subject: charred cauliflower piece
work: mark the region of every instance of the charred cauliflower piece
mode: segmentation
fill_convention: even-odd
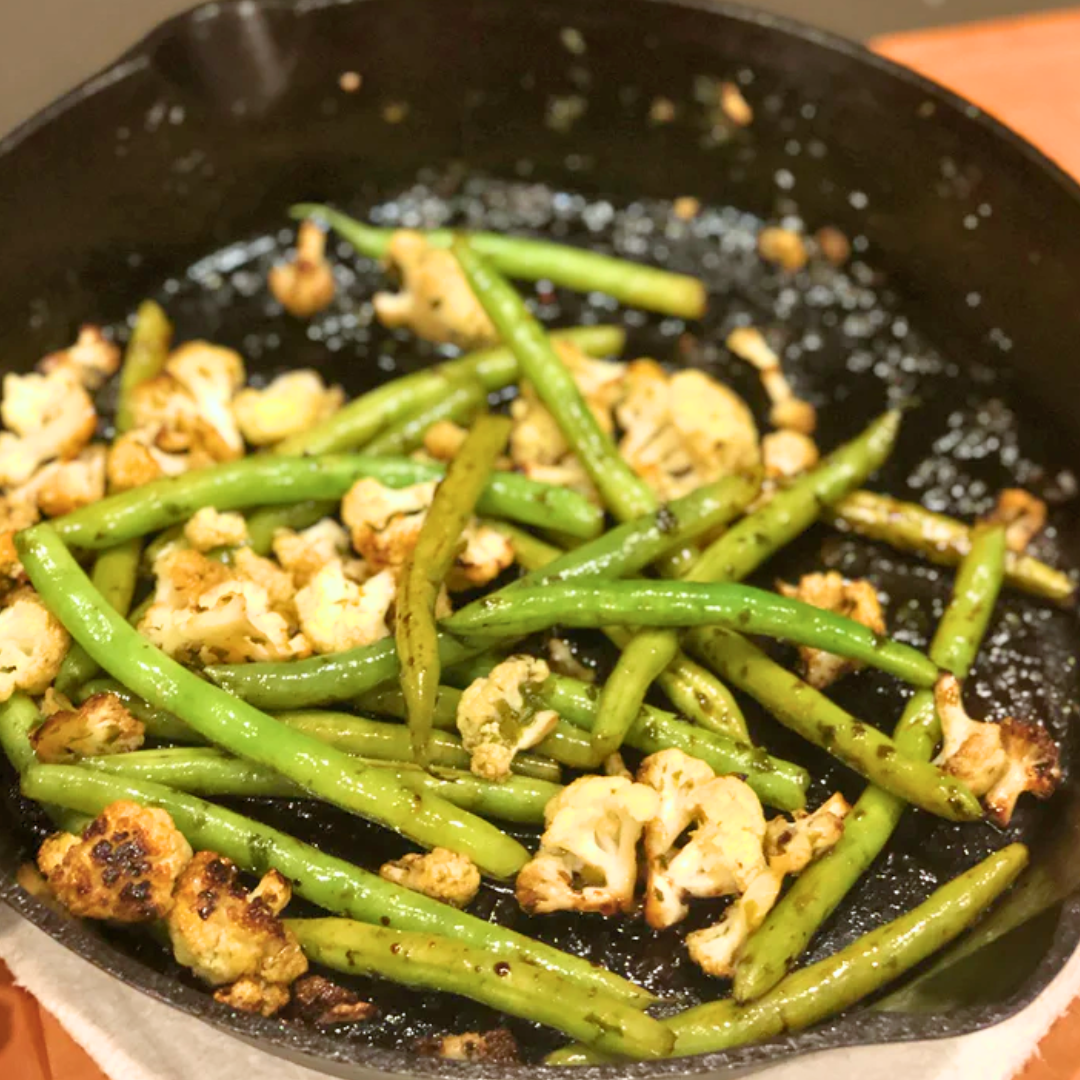
[[[218,999],[237,1007],[270,1015],[289,1001],[288,986],[307,971],[308,964],[297,941],[278,916],[291,899],[290,884],[275,870],[269,870],[250,893],[241,883],[236,865],[214,852],[198,852],[178,879],[166,923],[176,960],[213,987],[230,986]]]
[[[264,389],[247,388],[239,392],[232,403],[232,411],[244,439],[252,446],[265,446],[275,444],[293,435],[309,429],[339,411],[345,395],[340,387],[326,387],[317,371],[304,369],[289,372],[276,378]]]
[[[698,370],[684,369],[670,375],[652,360],[639,360],[629,364],[616,414],[624,433],[618,448],[631,467],[664,501],[680,497],[706,483],[756,467],[760,459],[757,430],[748,407],[734,392]]]
[[[359,999],[356,994],[320,975],[307,975],[295,982],[292,987],[293,1012],[302,1019],[320,1026],[328,1026],[363,1021],[373,1018],[379,1012],[375,1006]]]
[[[140,749],[144,740],[144,724],[131,714],[115,694],[99,693],[91,696],[76,709],[55,711],[31,734],[31,742],[39,760],[51,764],[75,762],[83,758],[119,754]]]
[[[545,661],[526,655],[515,655],[504,660],[486,676],[475,680],[462,694],[458,704],[456,722],[464,746],[471,756],[471,772],[486,779],[498,781],[509,777],[514,754],[539,744],[558,723],[558,714],[551,709],[537,709],[533,699],[535,693],[551,673]]]
[[[415,1048],[420,1055],[437,1056],[448,1060],[510,1064],[520,1063],[519,1048],[513,1035],[509,1030],[500,1028],[483,1033],[471,1032],[422,1039]]]
[[[109,805],[85,829],[81,838],[65,832],[53,835],[42,844],[38,854],[38,865],[55,896],[76,916],[130,923],[156,920],[168,914],[173,904],[173,889],[179,875],[192,859],[192,850],[165,811],[145,808],[131,802],[119,801]]]
[[[935,686],[934,699],[943,730],[943,747],[934,762],[967,784],[975,795],[982,797],[988,815],[1001,826],[1009,824],[1017,800],[1026,791],[1041,799],[1050,798],[1061,778],[1058,746],[1041,723],[1006,718],[997,724],[972,720],[964,710],[959,682],[951,675],[942,675]]]
[[[425,854],[410,853],[397,860],[387,862],[380,867],[379,874],[384,879],[459,908],[464,908],[474,899],[480,887],[481,879],[478,867],[466,856],[441,847],[437,847]]]
[[[835,793],[814,812],[796,812],[790,822],[780,815],[769,822],[765,835],[764,850],[771,869],[779,871],[782,875],[801,873],[809,864],[836,844],[843,835],[844,821],[852,808],[841,793]]]
[[[242,514],[233,512],[220,513],[212,507],[206,506],[197,511],[184,526],[183,533],[184,537],[195,550],[204,553],[222,547],[235,547],[246,543],[248,539],[247,524]]]
[[[995,508],[986,520],[1006,526],[1006,543],[1011,551],[1021,553],[1046,525],[1047,507],[1045,502],[1023,489],[1011,487],[1000,492]]]
[[[450,462],[457,455],[467,436],[467,429],[451,420],[444,419],[435,422],[424,433],[422,446],[425,453],[430,457],[438,461]]]
[[[766,478],[773,480],[784,480],[793,478],[815,467],[819,460],[819,452],[816,444],[808,435],[792,430],[782,430],[766,434],[762,440],[762,455]]]
[[[420,337],[436,343],[448,343],[469,347],[493,342],[497,336],[493,325],[471,289],[456,259],[450,251],[430,246],[421,233],[400,229],[392,236],[387,251],[387,261],[401,276],[401,289],[398,293],[376,292],[373,302],[376,315],[383,324],[391,329],[407,327]]]
[[[76,342],[67,348],[44,357],[38,367],[47,375],[61,371],[91,391],[96,391],[119,368],[121,356],[119,346],[105,338],[98,326],[86,325],[81,328]]]
[[[365,478],[352,485],[342,503],[342,517],[350,532],[353,546],[373,570],[397,569],[405,562],[415,546],[428,508],[434,496],[436,483],[428,482],[397,489],[387,488],[374,479]]]
[[[43,467],[30,482],[36,489],[39,510],[48,517],[57,517],[89,505],[104,497],[106,486],[106,446],[94,445],[86,448],[76,457],[69,460],[53,462]]]
[[[331,518],[325,518],[301,532],[281,528],[275,532],[272,544],[273,553],[283,569],[291,574],[297,589],[306,586],[323,567],[332,562],[343,559],[349,553],[349,536],[345,529]],[[349,577],[354,579],[365,576],[350,572]]]
[[[844,616],[860,623],[880,635],[884,635],[886,630],[883,613],[878,595],[873,585],[865,579],[846,580],[837,571],[804,575],[796,586],[781,582],[777,582],[777,590],[783,595]],[[825,689],[844,675],[862,668],[860,662],[838,656],[812,647],[800,646],[799,651],[803,663],[806,681],[816,689]]]
[[[473,521],[463,531],[463,544],[446,578],[446,586],[451,591],[461,591],[487,585],[514,562],[514,551],[511,541],[496,529]]]
[[[521,907],[532,915],[567,910],[612,915],[632,909],[637,878],[637,844],[644,826],[656,813],[658,798],[651,787],[620,777],[585,776],[574,781],[545,808],[545,828],[537,855],[520,870],[516,883],[516,896]]]
[[[727,348],[738,357],[750,363],[758,369],[763,386],[771,402],[770,422],[777,428],[794,430],[805,435],[812,434],[816,426],[816,412],[813,406],[795,396],[783,372],[779,358],[769,345],[759,330],[749,327],[732,330],[726,341]]]
[[[8,597],[0,614],[0,701],[7,701],[14,692],[20,690],[32,695],[41,694],[55,680],[70,644],[70,637],[59,621],[47,610],[33,590],[24,588],[17,590]]]
[[[335,294],[335,283],[331,266],[325,257],[326,233],[312,221],[305,221],[299,227],[294,261],[274,266],[269,272],[268,283],[271,293],[289,313],[299,318],[308,318],[328,307]]]
[[[369,644],[389,635],[388,612],[396,596],[396,581],[394,573],[388,570],[376,574],[360,584],[346,578],[343,562],[338,559],[325,565],[296,596],[295,602],[302,633],[317,653],[333,653]]]
[[[129,431],[115,440],[108,451],[106,467],[108,486],[114,492],[126,491],[161,478],[177,476],[188,470],[190,462],[187,455],[168,453],[160,449],[155,442],[156,429],[149,428]],[[213,463],[206,460],[199,463],[207,465]]]

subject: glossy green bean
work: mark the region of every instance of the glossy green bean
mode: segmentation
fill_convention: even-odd
[[[172,339],[173,328],[164,311],[155,301],[148,300],[140,304],[124,355],[119,377],[119,387],[115,426],[118,434],[123,434],[134,427],[135,419],[131,397],[137,386],[161,373],[164,368]]]
[[[395,604],[395,640],[401,672],[400,681],[406,704],[407,722],[412,740],[412,760],[424,766],[428,761],[428,744],[441,672],[435,612],[439,591],[459,551],[461,540],[497,458],[505,447],[513,424],[507,416],[485,415],[478,420],[448,468],[445,478],[438,486],[415,545],[400,573]]]
[[[768,991],[786,974],[821,926],[881,852],[895,830],[906,807],[903,801],[874,786],[866,789],[847,818],[841,841],[804,871],[745,944],[736,963],[733,991],[739,1001],[749,1001]],[[942,618],[930,648],[930,659],[963,679],[971,666],[988,624],[1004,577],[1005,535],[1001,528],[976,531],[970,550],[958,572],[951,601]],[[921,690],[909,700],[893,736],[897,748],[907,756],[925,761],[931,759],[941,734],[931,690]]]
[[[540,400],[552,415],[566,441],[596,486],[604,502],[618,520],[626,521],[656,510],[656,497],[621,456],[610,434],[603,430],[587,404],[573,377],[539,324],[529,312],[520,296],[488,261],[464,240],[455,240],[451,248],[474,293],[504,342],[518,359],[522,378],[528,380]]]
[[[31,732],[41,723],[40,711],[34,701],[26,694],[17,691],[0,704],[0,747],[17,773],[21,775],[33,765],[37,764],[37,758],[30,739]]]
[[[259,455],[149,483],[55,519],[51,524],[68,545],[97,550],[180,523],[206,505],[224,512],[262,505],[342,498],[357,480],[368,476],[393,489],[442,478],[446,472],[441,466],[400,458],[347,455],[316,457],[281,457]],[[479,505],[479,512],[532,524],[556,523],[568,532],[588,539],[602,530],[602,513],[585,498],[571,489],[535,482],[519,474],[504,472],[491,476]]]
[[[210,741],[239,756],[269,766],[329,802],[390,827],[426,846],[445,846],[468,855],[481,868],[495,877],[509,877],[528,859],[527,850],[484,820],[462,813],[438,797],[410,792],[380,771],[363,767],[346,755],[280,723],[200,679],[152,645],[106,605],[50,525],[38,525],[17,535],[16,544],[23,566],[46,606],[104,669],[150,703],[173,712]]]
[[[751,740],[743,712],[731,691],[710,672],[685,655],[681,655],[658,679],[658,683],[676,711],[709,731],[726,736],[738,742],[750,744]]]
[[[336,500],[307,500],[289,505],[264,507],[254,511],[247,516],[248,543],[257,555],[266,556],[271,553],[275,533],[280,529],[301,531],[338,512],[339,504]]]
[[[852,493],[832,506],[829,517],[833,523],[869,538],[887,543],[900,550],[918,553],[933,563],[956,566],[971,548],[972,527],[952,518],[930,511],[919,505],[861,489]],[[1009,551],[1006,556],[1006,582],[1015,588],[1059,602],[1069,600],[1075,594],[1076,584],[1071,576],[1027,555]]]
[[[39,801],[54,801],[85,814],[96,815],[112,802],[124,799],[165,810],[195,850],[214,850],[258,877],[273,867],[291,881],[295,894],[332,913],[393,928],[438,933],[498,953],[506,959],[524,958],[586,986],[593,986],[643,1007],[653,999],[649,992],[593,964],[385,880],[262,823],[206,801],[149,782],[129,780],[75,766],[35,766],[23,778],[23,794]]]
[[[457,994],[529,1021],[555,1028],[603,1051],[635,1058],[657,1058],[669,1051],[675,1038],[660,1022],[609,995],[577,987],[568,980],[527,963],[515,963],[450,938],[371,926],[360,922],[338,919],[290,919],[285,921],[310,961],[349,975],[382,978],[411,987]]]
[[[452,387],[444,397],[389,426],[364,447],[367,454],[406,455],[423,445],[426,433],[433,425],[442,421],[450,421],[463,425],[469,424],[487,406],[487,392],[482,384],[474,379],[468,379]]]
[[[347,404],[335,414],[312,429],[286,439],[274,449],[280,455],[315,455],[359,449],[390,425],[442,399],[463,379],[476,379],[490,392],[504,387],[518,380],[518,363],[511,351],[503,346],[468,354],[460,358],[386,382]],[[552,332],[554,340],[570,340],[589,355],[604,356],[620,353],[626,334],[615,326],[594,326]]]
[[[701,318],[708,300],[703,283],[696,278],[561,244],[488,232],[467,233],[471,246],[491,260],[500,272],[512,278],[531,281],[544,280],[581,292],[601,292],[613,297],[625,305],[691,319]],[[314,217],[327,223],[362,254],[372,258],[383,258],[395,229],[372,227],[321,204],[299,204],[290,208],[289,214],[295,219]],[[428,230],[424,235],[431,245],[449,247],[455,235],[449,230]]]

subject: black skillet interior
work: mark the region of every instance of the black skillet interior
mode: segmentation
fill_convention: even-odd
[[[876,486],[960,515],[982,512],[1004,485],[1026,485],[1054,506],[1041,554],[1065,566],[1078,566],[1072,415],[1078,376],[1068,354],[1080,284],[1080,201],[1072,185],[1033,151],[959,100],[840,41],[732,7],[647,0],[542,0],[523,6],[492,0],[359,0],[351,3],[214,5],[173,20],[113,68],[10,137],[0,149],[0,345],[11,369],[25,369],[90,319],[122,327],[138,299],[153,294],[167,306],[182,338],[202,336],[239,348],[257,373],[313,365],[355,393],[436,355],[374,324],[368,300],[382,275],[338,243],[339,298],[310,325],[290,320],[266,297],[265,271],[291,240],[282,209],[297,198],[323,198],[391,225],[458,223],[539,233],[704,275],[713,298],[704,324],[649,317],[538,285],[531,293],[538,313],[554,324],[615,320],[631,331],[630,354],[701,366],[730,382],[763,414],[756,378],[721,346],[727,329],[746,320],[769,329],[801,392],[819,406],[821,444],[836,445],[889,403],[914,403],[898,450]],[[912,812],[884,857],[814,944],[815,959],[924,898],[936,885],[1015,836],[1033,841],[1037,867],[1014,922],[1038,909],[1046,912],[998,945],[993,964],[958,966],[938,986],[931,1013],[854,1012],[816,1031],[726,1055],[619,1069],[620,1075],[730,1071],[809,1049],[956,1033],[996,1022],[1033,997],[1061,967],[1080,937],[1080,917],[1066,860],[1074,834],[1071,715],[1077,695],[1075,614],[1009,594],[1001,604],[968,697],[976,715],[1042,715],[1064,741],[1069,781],[1051,804],[1023,806],[1007,836],[987,826],[952,827]],[[59,920],[12,884],[39,823],[6,776],[0,814],[0,895],[82,955],[133,984],[242,1037],[333,1071],[452,1072],[458,1066],[411,1056],[413,1039],[433,1032],[491,1026],[494,1016],[464,1002],[362,986],[383,1009],[379,1024],[330,1034],[224,1010],[137,939]],[[678,960],[681,932],[652,936],[634,922],[523,918],[505,891],[487,889],[475,910],[595,958],[675,999],[689,1003],[719,991]],[[825,565],[872,577],[889,597],[890,626],[898,637],[923,645],[946,596],[951,575],[822,528],[784,555],[762,580]],[[767,269],[753,251],[760,220],[841,227],[854,241],[855,259],[841,271],[820,263],[792,278]],[[370,867],[403,845],[341,814],[279,803],[248,808]],[[841,701],[866,720],[890,727],[903,699],[888,681],[862,673],[837,690]],[[854,796],[860,783],[755,714],[761,739],[813,768],[815,800],[836,786]],[[717,79],[737,81],[756,112],[751,128],[735,129],[716,107]],[[545,1032],[514,1024],[533,1061],[553,1042]],[[673,215],[672,198],[698,197],[704,210],[689,224]],[[703,903],[687,929],[718,917],[719,906]],[[360,73],[359,92],[342,90],[340,74]]]

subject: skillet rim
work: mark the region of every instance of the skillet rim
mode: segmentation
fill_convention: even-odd
[[[545,1080],[567,1075],[564,1068],[539,1065],[502,1065],[451,1061],[362,1045],[316,1029],[237,1012],[214,1001],[211,996],[150,967],[119,950],[93,930],[35,900],[16,883],[13,868],[0,865],[0,900],[52,939],[126,985],[263,1050],[315,1069],[334,1067],[354,1076],[377,1073],[398,1076],[476,1075],[482,1078],[529,1077]],[[1014,1015],[1041,993],[1075,950],[1061,938],[1076,936],[1066,928],[1080,916],[1079,893],[1065,901],[1057,917],[1054,936],[1044,956],[1023,987],[1006,1001],[946,1013],[908,1014],[853,1010],[810,1030],[727,1051],[675,1059],[580,1067],[574,1073],[591,1080],[741,1073],[809,1053],[849,1047],[946,1038],[990,1027]],[[1062,190],[1063,195],[1080,204],[1080,184],[1047,155],[999,119],[944,86],[843,36],[732,0],[636,0],[641,3],[694,10],[778,33],[875,69],[918,90],[964,123],[975,124]],[[114,60],[17,125],[0,139],[0,162],[30,137],[98,93],[151,67],[155,48],[193,22],[215,19],[235,9],[240,18],[265,9],[300,17],[328,8],[347,7],[384,0],[205,0],[158,23]],[[598,8],[605,0],[586,0]]]

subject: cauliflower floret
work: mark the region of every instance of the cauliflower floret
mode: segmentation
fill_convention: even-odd
[[[286,528],[275,531],[272,544],[273,553],[282,567],[292,575],[295,585],[302,588],[327,564],[342,560],[349,550],[349,535],[341,525],[328,516],[300,533]],[[354,579],[365,577],[354,570],[346,575]]]
[[[120,492],[144,485],[160,478],[178,476],[189,469],[189,455],[168,453],[154,444],[155,428],[131,430],[117,438],[108,451],[106,469],[109,490]],[[206,465],[212,463],[207,460],[199,463]]]
[[[376,316],[388,328],[408,327],[420,337],[438,343],[448,343],[469,347],[493,342],[497,336],[493,325],[471,289],[456,259],[450,251],[430,246],[419,232],[400,230],[393,234],[387,249],[387,260],[401,275],[401,291],[394,293],[380,292],[375,294],[373,302]]]
[[[763,386],[771,401],[770,422],[777,428],[794,430],[806,435],[812,434],[816,426],[816,412],[813,406],[795,396],[783,372],[779,358],[757,328],[743,327],[732,330],[726,341],[727,348],[737,356],[759,369]]]
[[[95,391],[112,375],[119,369],[121,355],[119,347],[104,337],[99,327],[86,325],[81,328],[76,342],[64,350],[53,353],[43,358],[39,365],[40,370],[47,375],[57,371],[64,372],[89,390]]]
[[[246,543],[248,539],[247,524],[243,515],[233,512],[220,513],[212,507],[207,506],[200,509],[185,524],[183,532],[184,537],[195,550],[205,553],[221,547],[236,547]]]
[[[755,468],[760,460],[757,431],[750,411],[737,394],[698,370],[684,369],[670,375],[652,360],[638,360],[629,365],[624,383],[624,394],[615,411],[624,433],[618,449],[629,464],[663,500],[675,499],[723,476]]]
[[[758,234],[757,243],[758,252],[765,261],[778,265],[786,271],[794,273],[803,268],[808,260],[808,253],[803,237],[792,229],[770,226],[762,229]]]
[[[23,570],[14,542],[14,537],[16,533],[35,524],[40,518],[35,491],[26,484],[21,487],[9,489],[0,499],[0,578],[16,580],[24,576]]]
[[[7,701],[14,692],[20,690],[32,695],[41,694],[55,680],[70,644],[70,637],[59,621],[47,610],[33,590],[24,587],[11,594],[0,612],[0,701]]]
[[[382,878],[459,908],[464,908],[474,899],[480,887],[481,879],[478,867],[466,856],[441,847],[437,847],[425,854],[408,854],[400,859],[383,864],[378,872]]]
[[[295,937],[278,917],[291,898],[290,884],[275,870],[268,871],[251,893],[240,883],[237,867],[229,860],[213,852],[201,851],[195,855],[178,879],[166,923],[176,960],[204,981],[215,987],[246,981],[224,1000],[241,1008],[246,1002],[260,1012],[263,999],[285,1005],[288,985],[307,972],[308,964]]]
[[[153,571],[156,578],[155,605],[160,604],[175,608],[194,605],[203,593],[230,580],[232,576],[228,567],[223,564],[189,548],[170,545],[164,549],[154,562]]]
[[[215,990],[213,996],[216,1001],[238,1010],[267,1017],[273,1016],[288,1004],[290,999],[290,991],[288,987],[279,983],[268,982],[260,978],[251,976],[243,976],[232,984]]]
[[[1012,552],[1022,553],[1034,538],[1045,526],[1047,518],[1047,507],[1045,502],[1023,489],[1011,488],[1001,491],[994,509],[986,520],[1006,526],[1006,544]]]
[[[119,754],[140,749],[144,740],[144,724],[132,715],[116,695],[108,693],[99,693],[91,696],[76,709],[55,711],[31,734],[31,742],[39,760],[46,763],[65,763],[76,762],[83,758]]]
[[[92,445],[83,450],[77,457],[67,461],[50,463],[42,468],[30,482],[36,487],[38,506],[41,512],[49,517],[57,517],[89,505],[104,497],[106,485],[106,463],[107,451],[105,445]]]
[[[782,430],[766,434],[762,440],[762,452],[766,478],[774,480],[781,480],[793,478],[813,468],[819,462],[819,452],[816,444],[809,436],[793,430]]]
[[[150,921],[164,917],[172,908],[174,883],[192,857],[192,849],[164,810],[146,808],[130,802],[120,801],[108,805],[83,831],[81,838],[65,832],[53,835],[41,845],[37,862],[55,896],[76,916],[111,920],[128,923]]]
[[[982,797],[988,814],[999,826],[1009,824],[1018,797],[1026,791],[1043,800],[1052,795],[1061,777],[1058,747],[1043,724],[1007,718],[996,724],[972,720],[964,710],[959,682],[951,675],[942,675],[935,686],[934,699],[943,730],[943,747],[934,762],[967,784],[975,795]]]
[[[514,655],[501,662],[487,676],[476,679],[462,694],[458,704],[456,722],[464,746],[471,756],[471,771],[478,776],[497,781],[508,778],[515,753],[539,744],[558,724],[558,714],[551,709],[536,709],[535,693],[551,673],[544,660],[525,655]]]
[[[609,914],[628,911],[633,905],[637,871],[636,849],[644,824],[655,815],[658,802],[656,793],[648,786],[620,777],[585,776],[574,781],[545,807],[545,829],[538,854],[523,867],[516,880],[516,896],[521,907],[532,915],[568,910]]]
[[[342,501],[342,517],[351,534],[353,546],[373,570],[398,569],[408,558],[416,544],[428,508],[434,496],[436,482],[422,483],[398,489],[387,488],[374,479],[366,478],[355,482]]]
[[[650,755],[640,763],[637,780],[653,788],[659,795],[657,812],[645,827],[644,851],[649,864],[663,864],[678,838],[697,817],[697,790],[716,776],[709,764],[678,749],[670,748]]]
[[[603,760],[602,765],[604,775],[608,776],[621,777],[626,779],[633,780],[633,774],[626,764],[620,752],[616,751],[609,755]]]
[[[596,669],[583,663],[574,651],[572,646],[567,640],[557,637],[548,638],[546,643],[549,666],[552,672],[573,678],[585,683],[592,684],[596,682],[597,674]]]
[[[446,587],[453,592],[484,586],[489,583],[514,562],[514,551],[511,541],[495,528],[473,521],[465,527],[462,538],[464,543],[446,579]]]
[[[846,580],[836,571],[803,575],[797,586],[777,581],[777,590],[784,596],[796,599],[857,621],[879,635],[885,635],[886,628],[880,600],[874,586],[866,579]],[[808,684],[820,690],[826,688],[843,676],[862,667],[860,662],[834,655],[823,650],[801,645],[799,650]]]
[[[0,415],[9,431],[0,434],[0,484],[17,485],[26,483],[43,463],[57,458],[64,459],[75,457],[91,441],[98,419],[88,392],[66,370],[57,370],[50,374],[6,375],[3,381],[3,399]]]
[[[396,594],[396,578],[392,571],[384,570],[360,584],[346,578],[343,562],[339,559],[325,565],[294,598],[302,633],[317,653],[333,653],[369,644],[389,635],[387,616]]]
[[[423,449],[428,456],[438,461],[449,462],[457,455],[468,434],[465,428],[450,420],[438,420],[425,431],[423,438]]]
[[[308,975],[296,981],[292,987],[294,1012],[307,1022],[322,1026],[359,1022],[374,1017],[378,1011],[375,1006],[359,999],[356,994],[320,975]]]
[[[428,1038],[418,1042],[416,1049],[420,1055],[437,1056],[448,1060],[463,1061],[480,1061],[489,1063],[520,1064],[520,1052],[513,1034],[507,1029],[501,1028],[481,1033],[471,1032]]]
[[[764,844],[764,849],[770,868],[784,874],[799,874],[815,859],[835,845],[843,835],[844,820],[852,808],[842,794],[837,792],[813,812],[796,812],[790,821],[780,815],[768,823]]]
[[[271,608],[286,618],[291,625],[296,621],[294,600],[295,586],[292,575],[270,559],[258,555],[248,547],[240,547],[232,553],[232,568],[235,575],[243,581],[250,582],[265,591]]]
[[[331,266],[325,257],[326,233],[312,221],[305,221],[299,227],[294,262],[275,265],[268,274],[269,289],[275,298],[291,314],[299,318],[309,318],[330,305],[335,293],[335,283]]]
[[[344,400],[343,390],[337,386],[327,388],[317,372],[305,369],[290,372],[276,378],[264,389],[247,388],[239,392],[232,403],[233,414],[246,441],[255,446],[271,445],[295,434],[308,430],[339,410]]]

